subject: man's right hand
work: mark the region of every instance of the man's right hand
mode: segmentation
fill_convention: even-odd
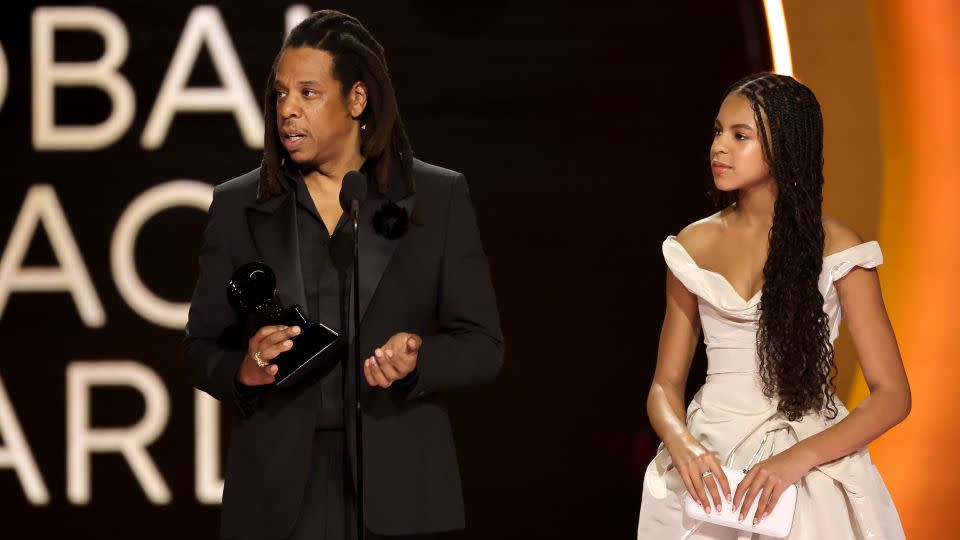
[[[293,343],[290,338],[300,333],[300,328],[296,326],[273,325],[260,328],[249,340],[247,352],[237,373],[236,378],[239,382],[247,386],[259,386],[272,384],[278,371],[278,366],[271,364],[272,360],[292,347]],[[262,363],[269,364],[263,367],[257,364],[256,357],[258,353]]]

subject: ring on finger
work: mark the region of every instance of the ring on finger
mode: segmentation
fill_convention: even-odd
[[[269,363],[261,359],[261,351],[256,351],[254,355],[254,359],[257,365],[262,368],[266,367]]]
[[[705,479],[706,478],[713,475],[713,472],[709,470],[702,472],[701,474],[701,478]]]

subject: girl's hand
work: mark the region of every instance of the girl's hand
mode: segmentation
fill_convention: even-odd
[[[688,492],[704,509],[708,514],[712,512],[708,502],[712,499],[718,513],[722,507],[722,501],[720,491],[724,492],[724,497],[728,502],[732,502],[731,492],[727,479],[720,466],[720,461],[717,454],[709,451],[696,441],[690,441],[675,444],[667,447],[668,452],[684,483]],[[706,490],[709,490],[711,498],[707,498]]]
[[[753,520],[754,526],[772,511],[783,492],[787,487],[799,481],[811,468],[808,461],[804,459],[795,451],[789,449],[758,463],[750,469],[746,476],[739,484],[733,499],[740,512],[740,521],[744,520],[755,499],[759,496],[760,500]]]

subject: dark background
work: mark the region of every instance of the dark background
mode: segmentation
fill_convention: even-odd
[[[312,3],[311,8],[339,8],[360,18],[384,45],[407,128],[418,158],[466,173],[492,268],[507,345],[506,366],[496,383],[444,395],[455,423],[467,505],[468,538],[622,538],[634,535],[643,471],[658,443],[645,418],[645,397],[654,368],[663,304],[664,268],[659,243],[690,222],[711,213],[707,156],[713,119],[726,86],[747,73],[771,67],[761,1],[589,3],[570,9],[555,3],[350,2]],[[28,188],[37,183],[53,184],[108,317],[104,329],[85,328],[68,293],[14,293],[0,319],[0,374],[51,496],[49,506],[31,506],[12,469],[0,469],[1,537],[213,538],[219,525],[218,507],[198,504],[193,493],[193,397],[179,353],[180,332],[156,327],[133,312],[118,294],[109,268],[110,238],[123,208],[150,186],[183,177],[217,184],[258,166],[260,152],[245,147],[231,113],[180,113],[159,150],[145,151],[138,141],[191,8],[190,3],[129,1],[100,3],[125,21],[131,49],[121,71],[136,89],[137,111],[133,125],[113,147],[91,152],[38,152],[31,146],[30,4],[4,5],[0,36],[9,67],[9,89],[0,113],[3,154],[0,236],[5,244]],[[72,506],[66,499],[65,366],[73,360],[130,359],[146,364],[163,378],[172,403],[169,424],[150,452],[174,496],[169,506],[152,506],[119,454],[92,457],[92,499],[88,506]],[[177,208],[152,218],[138,237],[137,264],[142,279],[156,294],[174,301],[189,301],[197,269],[196,261],[205,214]],[[220,10],[259,104],[268,69],[283,37],[285,3],[218,2]],[[143,400],[134,389],[96,389],[93,393],[93,426],[130,425],[143,415]],[[107,116],[111,102],[97,89],[57,90],[58,123],[96,123]],[[99,58],[104,46],[94,33],[60,32],[56,44],[58,61],[79,61]],[[56,263],[44,233],[36,232],[26,265]],[[202,53],[190,85],[218,85],[210,59]],[[702,383],[702,350],[695,361],[690,387]]]

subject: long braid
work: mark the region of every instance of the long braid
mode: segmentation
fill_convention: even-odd
[[[823,155],[823,124],[820,106],[811,90],[791,77],[769,73],[744,78],[732,86],[729,93],[739,93],[750,101],[758,128],[764,155],[778,188],[769,240],[768,257],[763,270],[765,281],[760,303],[757,344],[764,395],[779,398],[778,409],[791,420],[799,420],[806,412],[816,412],[826,408],[828,417],[835,418],[838,412],[833,400],[836,371],[828,321],[818,283],[823,264],[824,232],[822,223]]]

